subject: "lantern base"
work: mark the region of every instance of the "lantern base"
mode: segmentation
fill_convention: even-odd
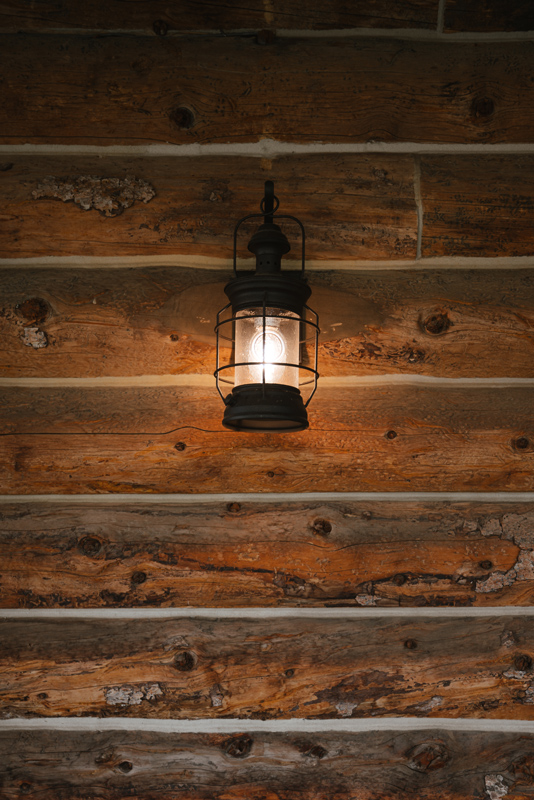
[[[242,384],[235,387],[225,400],[226,407],[223,419],[223,426],[238,431],[287,432],[301,431],[308,428],[307,412],[299,389],[291,386],[280,384]]]

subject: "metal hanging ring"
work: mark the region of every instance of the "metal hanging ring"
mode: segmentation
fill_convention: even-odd
[[[266,197],[262,198],[260,205],[260,211],[264,214],[274,214],[279,209],[280,202],[277,196],[273,194],[273,200],[275,204],[272,211],[266,211]]]

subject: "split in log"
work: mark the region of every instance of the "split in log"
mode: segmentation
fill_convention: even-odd
[[[4,608],[128,607],[367,606],[472,606],[534,604],[534,508],[532,504],[324,502],[301,501],[270,504],[247,502],[180,504],[117,503],[112,506],[95,503],[55,504],[52,497],[48,503],[1,503],[0,508],[0,559],[2,566],[0,605]]]
[[[174,374],[212,374],[215,367],[214,329],[217,311],[225,304],[224,286],[231,274],[205,270],[154,267],[133,269],[0,269],[0,334],[3,344],[0,360],[1,375],[16,377],[87,377]],[[398,272],[313,272],[308,278],[313,290],[311,303],[318,312],[320,325],[319,369],[322,376],[375,375],[396,373],[431,375],[439,377],[534,377],[534,270],[427,270]]]
[[[401,618],[397,617],[338,619],[281,618],[263,619],[251,617],[247,619],[107,619],[5,620],[0,623],[0,658],[1,676],[0,717],[104,716],[191,719],[231,717],[253,719],[382,717],[386,716],[532,719],[533,687],[534,628],[529,617]]]
[[[309,408],[310,430],[286,435],[226,432],[221,425],[223,405],[214,389],[176,387],[95,389],[2,389],[1,398],[3,413],[2,432],[18,434],[1,438],[0,462],[3,494],[134,492],[182,492],[186,493],[352,491],[530,491],[534,490],[534,438],[531,389],[522,387],[472,388],[390,385],[362,388],[322,387]]]
[[[366,4],[336,3],[325,3],[318,0],[270,0],[268,5],[262,0],[247,0],[246,5],[225,0],[180,0],[170,3],[159,0],[152,0],[142,3],[119,0],[85,0],[81,4],[76,0],[63,0],[59,4],[50,0],[40,0],[38,10],[29,6],[24,0],[3,1],[0,16],[0,30],[6,32],[37,31],[64,31],[68,29],[79,33],[101,31],[136,32],[161,36],[178,32],[210,30],[229,31],[243,29],[260,29],[260,43],[270,44],[275,29],[310,30],[357,28],[436,28],[438,0],[367,0]],[[270,37],[262,29],[269,29]]]
[[[264,48],[251,37],[102,37],[3,34],[0,46],[5,89],[0,111],[1,143],[119,144],[256,142],[266,138],[289,142],[426,142],[485,143],[534,141],[534,86],[530,78],[532,56],[530,42],[447,42],[359,38],[283,38]],[[21,103],[21,75],[25,76]]]
[[[461,156],[452,157],[423,156],[421,160],[421,193],[424,211],[422,249],[422,256],[473,256],[478,257],[501,256],[531,256],[534,248],[533,222],[534,210],[534,196],[526,181],[534,166],[534,159],[530,156],[516,156],[511,159],[500,156]]]
[[[128,731],[74,733],[48,730],[0,733],[0,777],[4,800],[55,798],[118,800],[131,796],[143,800],[176,800],[246,800],[264,798],[271,800],[389,800],[403,796],[439,800],[460,800],[477,797],[531,798],[534,787],[533,734],[449,732],[438,728],[421,731],[378,731],[355,734],[317,733],[274,734],[258,732],[231,735],[175,734]]]

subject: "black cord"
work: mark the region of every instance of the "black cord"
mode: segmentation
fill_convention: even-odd
[[[178,431],[186,429],[195,430],[208,433],[225,433],[228,431],[216,431],[207,429],[203,429],[195,426],[182,426],[166,431],[153,432],[139,431],[126,432],[120,431],[78,432],[74,431],[64,432],[60,431],[56,432],[52,431],[24,431],[0,432],[0,436],[4,437],[11,436],[100,436],[162,436],[171,434]]]

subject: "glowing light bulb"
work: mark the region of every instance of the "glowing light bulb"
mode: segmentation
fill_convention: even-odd
[[[264,320],[261,309],[238,312],[236,322],[235,346],[236,364],[235,379],[235,385],[254,383],[279,383],[298,387],[298,368],[285,364],[298,364],[299,348],[299,323],[297,314],[277,309],[268,309]]]

